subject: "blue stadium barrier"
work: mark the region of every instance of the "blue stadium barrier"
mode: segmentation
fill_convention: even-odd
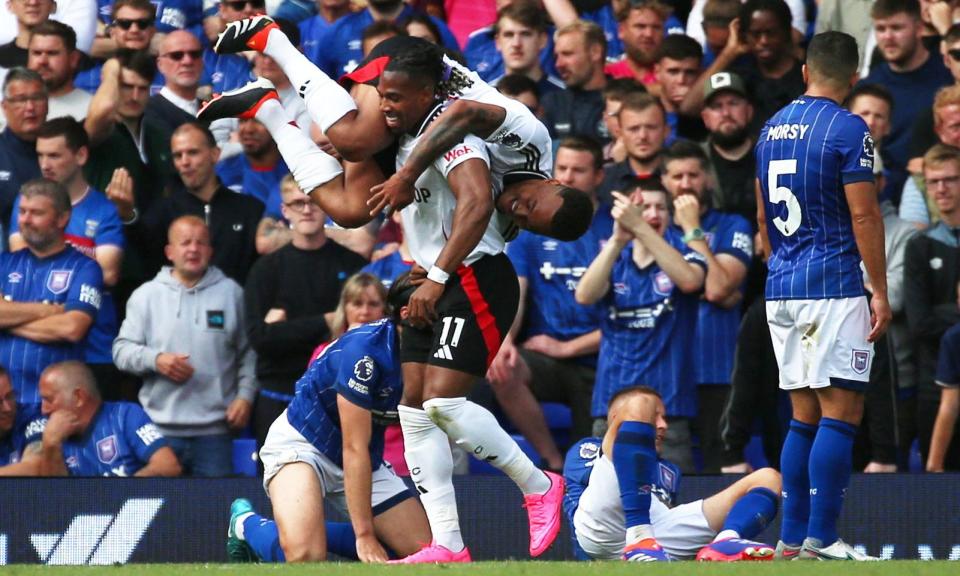
[[[270,506],[258,479],[94,479],[0,479],[0,563],[107,564],[134,562],[226,562],[224,543],[229,504],[235,497],[249,497],[260,511],[269,514]],[[919,474],[875,475],[857,474],[853,479],[839,528],[846,541],[864,546],[869,553],[893,558],[960,559],[960,474],[923,475]],[[527,558],[527,525],[520,492],[503,476],[470,476],[455,479],[464,536],[476,560]],[[684,477],[680,493],[685,502],[711,494],[732,483],[733,477]],[[572,559],[569,532],[566,525],[545,559]],[[761,535],[761,539],[774,543],[778,522]],[[343,518],[328,509],[331,519]]]

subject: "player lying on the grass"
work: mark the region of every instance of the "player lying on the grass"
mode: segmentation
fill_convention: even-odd
[[[765,544],[752,541],[777,514],[780,474],[770,467],[756,471],[716,494],[705,499],[675,506],[681,471],[674,465],[658,457],[658,450],[667,429],[665,408],[658,392],[643,385],[621,390],[611,399],[608,410],[608,429],[603,438],[587,438],[575,444],[567,453],[564,470],[567,486],[564,507],[570,525],[576,554],[580,559],[644,561],[660,561],[690,559],[707,561],[772,560],[775,549]]]
[[[474,73],[445,57],[434,44],[410,37],[394,37],[379,44],[359,67],[343,80],[353,85],[349,94],[300,53],[270,18],[262,15],[230,25],[217,42],[215,50],[225,53],[256,49],[274,58],[298,89],[312,117],[346,161],[345,183],[338,163],[313,145],[307,138],[298,139],[275,123],[272,133],[301,188],[308,192],[339,225],[354,227],[364,224],[387,205],[399,210],[414,200],[414,183],[431,164],[470,133],[483,138],[493,149],[495,177],[505,185],[496,202],[498,210],[512,217],[520,227],[568,241],[581,235],[586,226],[571,226],[569,212],[584,211],[588,200],[584,194],[548,179],[552,166],[552,145],[547,130],[525,106],[500,94]],[[436,89],[436,99],[447,107],[433,123],[405,165],[394,174],[394,149],[388,148],[394,141],[379,105],[381,99],[376,87],[380,75],[392,56],[405,50],[429,51],[445,68],[445,78]],[[269,95],[267,85],[263,80],[215,98],[199,114],[205,119],[255,114],[261,100]],[[378,163],[369,161],[379,151]],[[371,187],[379,190],[371,198]]]
[[[400,318],[406,315],[406,301],[414,289],[405,276],[393,283],[388,298],[394,316],[354,328],[326,347],[297,383],[295,397],[285,412],[272,425],[259,455],[264,467],[263,484],[271,500],[276,523],[255,514],[247,501],[233,504],[228,535],[228,550],[232,558],[240,559],[247,550],[263,561],[282,562],[324,561],[327,557],[328,541],[323,509],[325,498],[348,512],[356,538],[356,555],[364,562],[382,562],[388,560],[387,548],[401,557],[415,552],[432,539],[424,511],[415,495],[382,459],[385,425],[398,421],[397,407],[402,391],[399,349]]]

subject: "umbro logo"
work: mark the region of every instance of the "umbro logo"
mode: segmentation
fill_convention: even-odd
[[[433,357],[437,359],[446,360],[453,360],[452,355],[451,349],[449,345],[443,345],[442,347],[438,348]]]

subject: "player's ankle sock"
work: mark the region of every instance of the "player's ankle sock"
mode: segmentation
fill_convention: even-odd
[[[761,533],[768,524],[777,515],[778,500],[777,495],[767,488],[757,487],[749,491],[734,504],[727,516],[720,534],[730,531],[736,532],[737,536],[746,539],[752,539]]]
[[[291,120],[278,100],[269,100],[260,105],[255,116],[268,130],[276,143],[281,154],[300,188],[306,193],[340,175],[343,171],[339,162],[331,156],[325,153],[300,130],[291,124]]]
[[[817,432],[816,426],[791,419],[790,427],[782,448],[781,461],[783,508],[781,532],[781,540],[787,544],[799,546],[807,535],[807,528],[810,512],[810,505],[808,464],[812,445]]]
[[[478,459],[485,461],[502,471],[515,482],[524,494],[542,494],[550,489],[551,481],[523,452],[516,443],[501,427],[494,416],[484,408],[462,398],[434,398],[423,403],[424,409],[433,421],[444,430],[448,436]]]
[[[359,560],[356,548],[356,537],[351,523],[347,522],[326,522],[325,525],[328,551],[346,559]]]
[[[611,457],[615,469],[625,516],[625,521],[628,531],[627,545],[652,536],[650,515],[651,497],[649,487],[655,484],[655,476],[657,469],[657,457],[655,444],[656,434],[655,428],[648,423],[633,421],[624,421],[617,432]],[[648,530],[640,529],[634,530],[636,538],[630,539],[630,531],[631,527],[646,527]]]
[[[277,527],[275,521],[256,514],[251,514],[243,520],[242,525],[238,527],[237,533],[239,538],[247,543],[262,562],[276,562],[281,563],[285,562],[285,556],[281,546]]]
[[[852,449],[857,427],[849,423],[825,417],[820,420],[820,425],[810,453],[809,466],[811,495],[810,500],[810,513],[807,536],[817,539],[825,545],[833,544],[838,538],[836,525],[842,506],[844,496],[851,476],[852,460]]]
[[[453,467],[452,456],[447,435],[426,415],[425,411],[401,405],[398,409],[405,446],[405,459],[425,510],[435,543],[455,552],[461,551],[464,547],[459,522],[456,500],[452,481]]]

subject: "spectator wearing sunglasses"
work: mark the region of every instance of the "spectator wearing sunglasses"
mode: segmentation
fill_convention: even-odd
[[[105,34],[96,38],[91,49],[92,58],[81,62],[81,70],[77,75],[74,82],[76,87],[95,93],[100,85],[104,61],[117,55],[119,51],[148,51],[153,44],[157,31],[155,24],[156,8],[150,0],[116,0],[111,6],[105,6],[110,11],[104,18],[101,8],[101,17],[110,24],[105,30]]]
[[[186,122],[195,121],[200,103],[197,94],[203,69],[203,52],[200,40],[191,32],[184,30],[176,30],[166,35],[162,40],[157,58],[157,68],[163,74],[164,82],[163,88],[149,99],[143,117],[162,132],[165,141],[169,141],[175,129]]]

